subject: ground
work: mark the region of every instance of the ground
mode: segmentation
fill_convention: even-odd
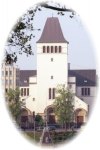
[[[77,131],[73,131],[71,130],[67,131],[63,130],[64,131],[50,131],[50,136],[52,140],[52,144],[58,144],[63,142],[67,142],[68,141],[72,138],[77,134]],[[40,142],[40,138],[42,134],[42,131],[36,131],[35,134],[35,141],[34,138],[34,131],[32,130],[28,131],[24,131],[24,134],[30,139],[34,142],[34,140],[37,144],[38,143]]]

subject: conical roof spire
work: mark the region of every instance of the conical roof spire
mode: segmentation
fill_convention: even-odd
[[[42,34],[40,38],[37,42],[38,43],[68,43],[68,41],[66,41],[63,35],[61,27],[59,21],[57,17],[50,17],[49,19],[48,17],[44,27]]]

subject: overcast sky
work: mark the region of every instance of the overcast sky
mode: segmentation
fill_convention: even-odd
[[[57,12],[53,11],[54,10],[42,9],[42,11],[37,12],[34,18],[34,19],[33,23],[35,28],[39,28],[42,30],[40,31],[34,31],[36,36],[32,42],[31,43],[33,48],[34,54],[34,56],[32,56],[26,57],[24,54],[19,56],[18,59],[17,65],[21,68],[19,69],[36,69],[36,42],[40,37],[42,33],[46,20],[49,17],[58,17],[60,22],[61,27],[65,38],[68,42],[69,40],[68,55],[68,62],[72,63],[71,64],[71,69],[94,69],[96,68],[95,57],[95,50],[93,46],[93,44],[89,36],[89,34],[82,22],[79,15],[77,15],[73,18],[71,18],[69,17],[69,13],[65,13],[65,15],[63,16],[57,15]]]

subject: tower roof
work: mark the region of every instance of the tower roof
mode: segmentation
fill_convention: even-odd
[[[37,42],[38,43],[68,43],[68,41],[66,41],[63,35],[61,27],[59,21],[57,17],[50,17],[49,19],[48,17],[44,27],[42,34],[40,38]]]

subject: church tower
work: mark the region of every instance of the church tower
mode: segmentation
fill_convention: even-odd
[[[38,113],[44,113],[46,106],[50,106],[54,102],[55,96],[55,90],[58,84],[66,84],[67,86],[68,78],[67,57],[68,45],[68,41],[66,41],[63,35],[59,20],[55,17],[50,17],[52,18],[47,18],[42,34],[40,38],[37,42],[37,105]]]

